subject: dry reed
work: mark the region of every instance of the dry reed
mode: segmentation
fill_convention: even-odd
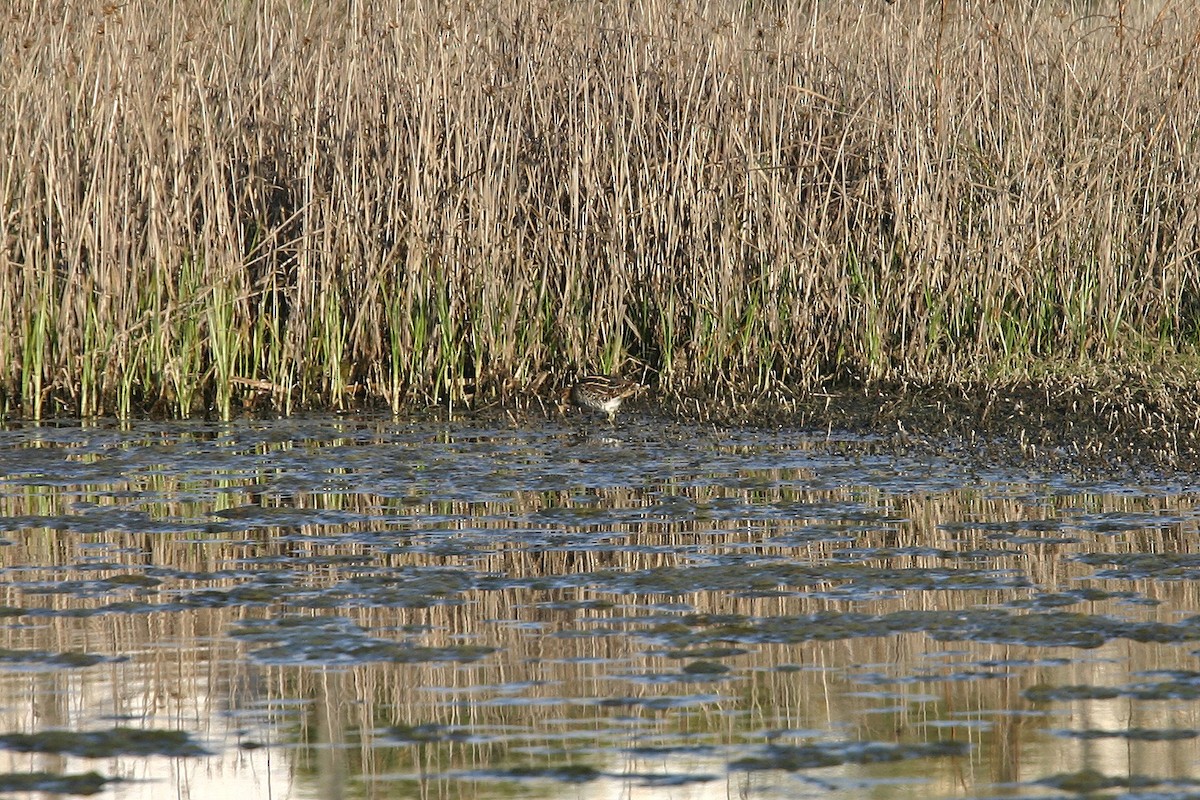
[[[834,380],[985,383],[1109,370],[1192,381],[1200,320],[1197,18],[1188,2],[773,3],[556,0],[318,3],[193,1],[116,4],[17,0],[0,26],[0,391],[6,414],[231,413],[241,406],[339,407],[352,402],[459,405],[513,397],[571,369],[637,372],[668,395],[701,389],[711,396],[787,397]]]

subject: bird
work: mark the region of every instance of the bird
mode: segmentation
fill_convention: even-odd
[[[578,407],[604,412],[610,422],[615,420],[616,414],[624,399],[645,388],[640,384],[617,376],[597,375],[585,375],[574,382],[564,394],[569,396],[570,401]]]

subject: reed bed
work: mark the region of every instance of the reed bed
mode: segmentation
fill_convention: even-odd
[[[26,416],[204,412],[227,416],[248,405],[288,410],[361,404],[464,406],[546,392],[573,370],[620,371],[652,383],[661,395],[788,399],[834,382],[985,385],[1069,375],[1088,383],[1113,374],[1194,386],[1200,317],[1198,18],[1189,2],[800,2],[535,0],[302,3],[291,0],[202,0],[117,4],[16,0],[0,27],[0,389],[4,412]]]

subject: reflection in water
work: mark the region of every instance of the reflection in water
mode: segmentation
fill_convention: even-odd
[[[111,797],[499,797],[503,796],[770,797],[1038,796],[1100,780],[1118,788],[1143,779],[1160,792],[1194,789],[1199,673],[1194,496],[1169,485],[1127,486],[977,464],[954,454],[911,453],[868,440],[757,430],[713,430],[632,418],[597,435],[542,421],[524,425],[323,419],[225,424],[139,423],[122,427],[15,426],[0,433],[5,477],[0,484],[3,631],[0,646],[0,734],[126,729],[185,730],[208,756],[0,751],[0,773],[103,774]]]

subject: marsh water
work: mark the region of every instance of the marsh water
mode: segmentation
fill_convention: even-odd
[[[1154,798],[1200,796],[1200,563],[1194,489],[1183,479],[1040,472],[1022,464],[992,463],[967,447],[798,430],[689,425],[634,413],[612,425],[589,418],[396,419],[323,417],[227,423],[9,424],[0,434],[0,794],[90,792],[110,798],[500,798],[1061,797],[1090,792]]]

